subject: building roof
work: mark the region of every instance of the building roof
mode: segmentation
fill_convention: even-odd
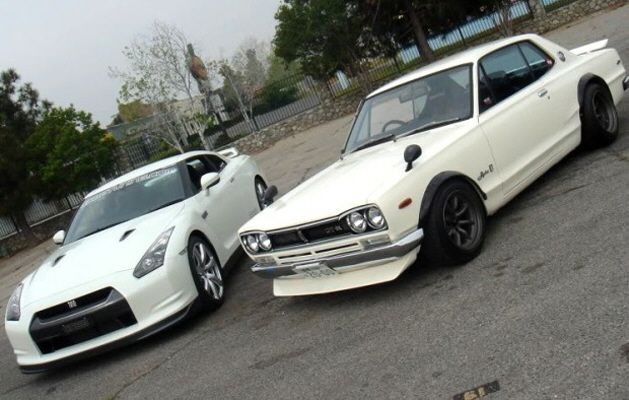
[[[510,44],[528,39],[540,38],[536,35],[532,34],[524,34],[494,41],[468,49],[429,64],[400,77],[388,83],[369,94],[367,98],[371,97],[396,87],[428,75],[447,69],[466,64],[473,63],[485,55],[493,51]]]

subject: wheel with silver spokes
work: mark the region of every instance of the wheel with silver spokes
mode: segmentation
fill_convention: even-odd
[[[438,264],[460,264],[468,261],[477,256],[480,252],[485,235],[486,216],[483,204],[475,190],[465,180],[453,179],[444,183],[435,194],[426,220],[422,221],[425,237],[421,250],[425,257]]]
[[[255,188],[256,196],[260,209],[261,210],[262,210],[267,207],[268,207],[268,205],[264,197],[267,187],[266,183],[262,180],[262,179],[258,178],[255,181]]]
[[[225,292],[222,268],[216,255],[207,242],[203,239],[194,235],[190,240],[188,246],[188,256],[191,272],[198,294],[200,303],[204,306],[210,308],[217,308],[223,301]]]

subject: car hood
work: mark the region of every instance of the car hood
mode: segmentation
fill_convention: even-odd
[[[405,148],[411,144],[418,144],[422,149],[422,155],[414,164],[414,168],[419,168],[433,156],[458,137],[455,131],[464,132],[465,121],[406,137],[352,153],[334,163],[305,182],[293,189],[247,223],[241,228],[240,232],[251,230],[270,230],[288,227],[332,217],[359,206],[376,202],[380,194],[392,186],[405,175],[406,164],[403,158]]]
[[[61,247],[51,254],[44,262],[27,280],[22,297],[22,301],[24,305],[64,291],[124,270],[133,270],[144,254],[161,233],[172,226],[176,217],[185,209],[185,202],[181,202],[128,221]],[[131,279],[132,274],[128,272]]]

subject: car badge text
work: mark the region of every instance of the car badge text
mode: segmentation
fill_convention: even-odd
[[[77,304],[76,300],[71,300],[67,302],[67,304],[70,309],[73,309],[77,307]]]

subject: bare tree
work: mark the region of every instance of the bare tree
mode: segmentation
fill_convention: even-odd
[[[492,17],[501,35],[505,37],[511,36],[515,33],[514,26],[514,21],[512,17],[511,12],[512,0],[499,0],[494,3],[493,7],[493,11]]]
[[[187,65],[186,52],[188,41],[183,32],[179,30],[176,26],[157,21],[153,25],[150,35],[138,35],[130,44],[124,48],[123,53],[129,63],[129,69],[123,70],[110,66],[110,75],[123,81],[120,93],[121,97],[125,100],[137,99],[151,105],[157,111],[166,115],[157,119],[172,122],[168,133],[163,133],[166,143],[173,145],[174,136],[178,137],[182,144],[187,146],[187,136],[194,133],[198,135],[205,148],[209,150],[209,145],[203,134],[203,129],[193,129],[197,132],[191,132],[191,128],[182,120],[186,118],[177,108],[172,106],[174,100],[183,98],[189,100],[191,116],[204,110],[196,110],[196,104],[194,100],[195,90],[192,77]],[[181,146],[175,146],[181,151]]]

